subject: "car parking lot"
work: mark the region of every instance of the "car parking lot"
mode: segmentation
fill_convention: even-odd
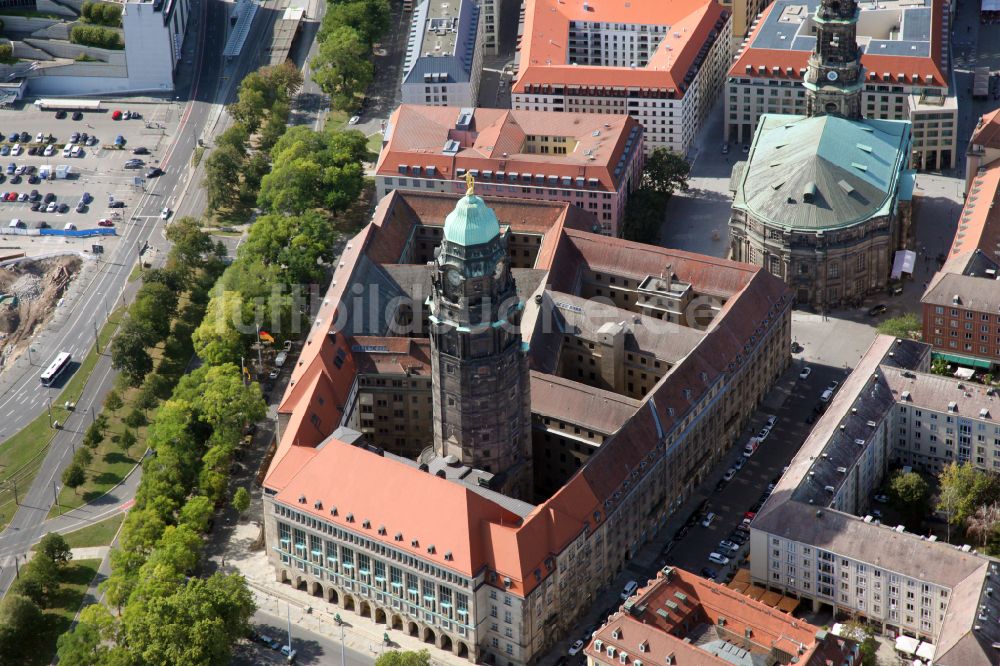
[[[43,111],[28,103],[24,108],[0,111],[0,230],[41,228],[82,229],[122,225],[129,220],[131,208],[143,191],[142,183],[135,178],[156,177],[150,170],[159,170],[159,157],[167,142],[165,123],[145,120],[151,117],[169,120],[169,105],[145,104],[137,118],[114,120],[111,116],[117,107],[109,105],[103,111],[58,114],[54,111]],[[8,248],[21,244],[32,254],[51,250],[53,244],[79,243],[82,249],[89,248],[90,240],[55,239],[4,234],[3,245]],[[135,168],[124,168],[128,160],[141,160]]]
[[[814,365],[804,380],[800,376],[801,366],[789,371],[796,378],[794,387],[784,405],[772,412],[760,411],[715,476],[714,490],[703,496],[702,502],[669,542],[658,563],[675,565],[724,582],[748,552],[749,526],[775,483],[808,434],[812,426],[807,420],[824,391],[834,382],[843,382],[844,369]],[[701,523],[710,512],[715,515],[707,528]],[[754,451],[746,456],[748,446]],[[721,558],[710,558],[714,552]]]

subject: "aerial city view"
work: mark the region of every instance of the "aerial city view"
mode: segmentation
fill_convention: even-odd
[[[0,0],[0,666],[171,666],[287,664],[370,666],[1000,666],[1000,205],[1000,19],[997,0]]]

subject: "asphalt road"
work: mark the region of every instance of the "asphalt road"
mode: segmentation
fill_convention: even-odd
[[[94,329],[104,323],[107,313],[102,301],[136,290],[138,283],[127,283],[127,278],[138,256],[138,250],[146,243],[161,250],[158,256],[162,261],[167,247],[159,212],[163,206],[170,205],[178,210],[175,216],[186,214],[185,195],[192,181],[187,165],[211,109],[213,97],[203,94],[205,90],[217,91],[220,72],[222,40],[205,38],[201,30],[189,75],[178,89],[178,97],[187,100],[178,128],[161,161],[164,176],[147,181],[146,191],[138,200],[127,223],[119,227],[122,237],[117,250],[105,259],[85,294],[73,306],[73,312],[58,333],[49,336],[36,346],[36,356],[49,359],[61,350],[69,351],[79,360],[93,345]],[[16,554],[26,552],[30,545],[53,527],[45,518],[61,486],[61,472],[71,458],[93,413],[99,410],[104,398],[113,386],[115,374],[108,355],[103,353],[96,365],[74,412],[55,436],[31,488],[22,490],[19,509],[0,537],[0,591],[5,593],[15,575],[13,563]],[[46,408],[47,399],[58,394],[58,389],[40,386],[36,371],[25,374],[0,401],[0,438],[5,439],[26,425]],[[218,0],[202,0],[202,15],[191,19],[200,27],[210,15],[222,23],[226,20],[223,4]]]
[[[292,622],[292,648],[296,650],[297,664],[324,665],[343,664],[343,666],[369,666],[375,662],[373,656],[346,648],[343,653],[344,657],[343,663],[340,642],[303,628],[301,623]],[[284,645],[288,641],[287,622],[286,617],[279,616],[285,609],[283,603],[277,603],[277,608],[267,607],[257,611],[251,621],[255,631],[270,637]],[[256,643],[242,642],[234,648],[233,666],[271,664],[285,664],[284,658],[278,652]]]

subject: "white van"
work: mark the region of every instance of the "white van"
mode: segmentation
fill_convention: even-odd
[[[18,218],[11,219],[9,224],[9,228],[21,228],[23,225],[22,220]]]
[[[627,583],[624,587],[622,592],[620,596],[621,600],[626,600],[630,597],[636,592],[638,588],[638,583],[633,580]]]
[[[63,158],[69,158],[71,155],[72,150],[73,146],[72,144],[66,144],[63,149],[62,154]]]
[[[717,515],[710,511],[705,517],[702,522],[702,526],[707,528],[710,527]]]

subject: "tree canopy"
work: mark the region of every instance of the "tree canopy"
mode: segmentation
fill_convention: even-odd
[[[348,109],[352,107],[356,96],[364,91],[373,80],[374,68],[370,58],[371,48],[358,31],[351,27],[341,26],[332,31],[321,44],[312,62],[312,77],[321,89],[330,96],[334,106],[340,109]]]
[[[429,651],[424,649],[419,651],[391,651],[385,652],[375,660],[375,666],[430,666],[431,662]]]
[[[663,147],[657,147],[651,154],[647,160],[643,170],[642,187],[662,194],[669,195],[679,188],[686,188],[690,170],[690,165],[680,154]]]

